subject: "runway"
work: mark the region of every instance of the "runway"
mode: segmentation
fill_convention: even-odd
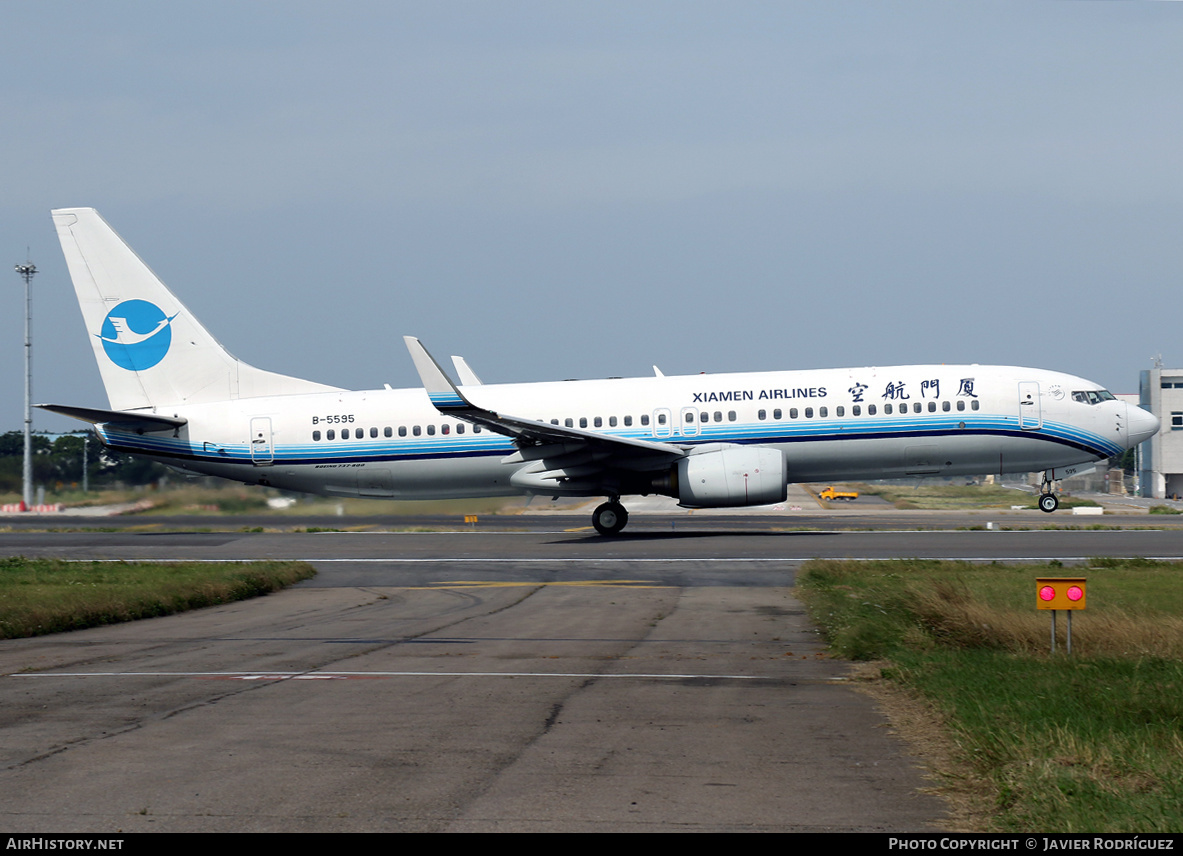
[[[4,825],[13,831],[713,831],[926,830],[942,822],[944,808],[872,702],[850,687],[848,664],[829,659],[792,592],[793,574],[805,558],[828,555],[867,558],[898,556],[1066,558],[1100,555],[1183,555],[1183,531],[769,532],[736,520],[730,527],[643,526],[610,540],[543,520],[526,531],[402,533],[0,533],[0,553],[88,558],[303,558],[318,567],[316,579],[262,599],[131,624],[0,645],[0,784]]]

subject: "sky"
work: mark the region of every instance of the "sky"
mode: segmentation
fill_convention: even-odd
[[[347,388],[419,385],[401,336],[417,335],[440,360],[461,353],[487,383],[593,377],[712,372],[930,363],[1011,364],[1067,371],[1129,393],[1158,354],[1167,366],[1183,365],[1178,323],[1183,262],[1183,3],[830,0],[826,2],[451,2],[334,2],[0,0],[0,251],[0,261],[33,261],[34,401],[106,407],[106,400],[49,215],[51,207],[95,207],[233,354],[256,366]],[[0,431],[20,429],[23,417],[23,282],[14,270],[0,289]],[[36,430],[72,430],[81,423],[35,411]]]

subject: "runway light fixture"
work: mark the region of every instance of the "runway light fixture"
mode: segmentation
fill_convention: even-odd
[[[1072,611],[1086,609],[1086,578],[1038,578],[1036,582],[1037,590],[1037,610],[1051,610],[1051,652],[1056,650],[1056,612],[1064,609],[1067,613],[1067,625],[1066,636],[1067,652],[1071,654]]]

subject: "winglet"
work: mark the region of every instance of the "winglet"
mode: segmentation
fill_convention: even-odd
[[[424,387],[433,405],[439,410],[460,409],[470,409],[472,405],[461,394],[446,374],[417,338],[410,336],[404,336],[404,340]]]
[[[468,386],[482,385],[482,382],[478,375],[474,372],[463,357],[454,355],[452,358],[453,365],[457,372],[461,385]]]

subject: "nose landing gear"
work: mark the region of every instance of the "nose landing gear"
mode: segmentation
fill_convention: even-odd
[[[1052,491],[1053,480],[1049,477],[1049,471],[1043,472],[1043,478],[1041,486],[1041,492],[1038,501],[1038,506],[1040,510],[1047,513],[1051,513],[1057,510],[1059,503],[1058,499]]]

